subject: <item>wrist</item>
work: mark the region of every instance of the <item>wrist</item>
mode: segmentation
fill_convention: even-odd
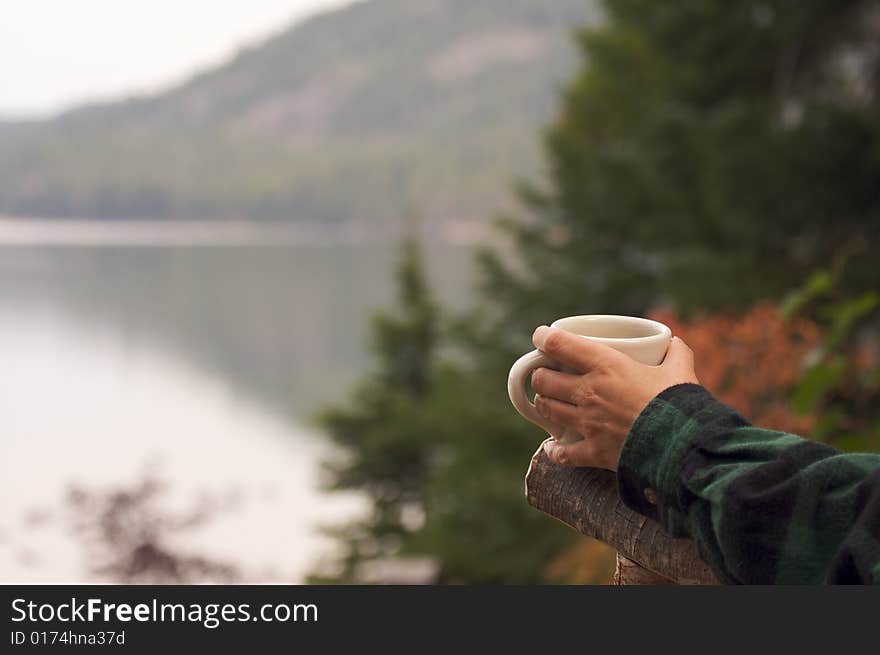
[[[693,419],[705,407],[716,402],[709,392],[702,387],[692,383],[680,383],[662,391],[650,401],[634,422],[621,450],[617,465],[619,490],[622,500],[632,509],[661,523],[667,531],[676,536],[684,534],[684,517],[687,507],[686,493],[681,483],[681,468],[694,438],[700,431],[699,422]]]

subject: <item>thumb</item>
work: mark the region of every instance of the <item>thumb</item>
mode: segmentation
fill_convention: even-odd
[[[662,365],[666,369],[681,375],[686,378],[696,380],[694,365],[694,354],[690,347],[679,337],[673,337]]]
[[[544,442],[543,447],[544,452],[552,462],[560,465],[567,466],[572,464],[570,454],[567,449],[566,445],[560,443],[554,439],[549,439]]]

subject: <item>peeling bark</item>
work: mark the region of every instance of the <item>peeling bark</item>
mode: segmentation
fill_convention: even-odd
[[[700,559],[695,545],[691,540],[671,538],[663,532],[657,523],[634,512],[625,506],[619,497],[615,473],[601,469],[564,467],[552,464],[540,446],[532,459],[525,479],[525,493],[530,505],[557,519],[581,533],[604,542],[617,550],[620,555],[615,580],[620,579],[620,584],[634,584],[630,580],[646,580],[635,584],[657,584],[664,580],[682,584],[718,584],[717,579],[707,564]],[[630,563],[646,569],[645,573],[636,572]]]

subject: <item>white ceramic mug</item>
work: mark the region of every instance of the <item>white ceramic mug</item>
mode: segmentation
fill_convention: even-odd
[[[605,344],[644,364],[655,366],[662,363],[672,337],[670,328],[660,322],[642,318],[612,315],[585,315],[562,318],[552,323],[552,327],[563,329],[576,335]],[[535,350],[520,357],[511,368],[508,380],[508,391],[512,404],[523,417],[548,431],[553,436],[562,443],[570,443],[584,438],[578,432],[554,424],[541,416],[526,392],[526,383],[534,370],[544,367],[567,372],[578,373],[564,367],[541,351]]]

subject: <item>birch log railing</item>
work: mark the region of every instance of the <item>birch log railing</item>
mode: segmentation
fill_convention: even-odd
[[[614,584],[719,584],[709,567],[700,558],[693,542],[686,539],[675,539],[665,534],[657,523],[634,512],[624,505],[618,494],[616,475],[609,471],[600,469],[564,467],[553,464],[544,453],[542,444],[532,458],[525,480],[525,493],[529,504],[583,534],[606,543],[617,551],[617,569],[614,576]]]

